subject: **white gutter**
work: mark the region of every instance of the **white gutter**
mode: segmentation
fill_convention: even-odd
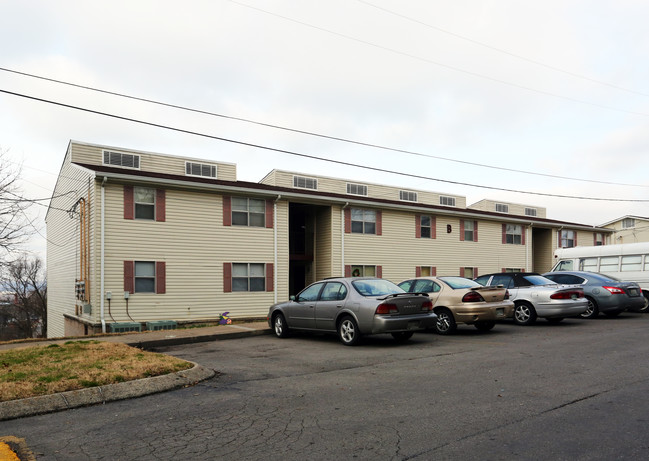
[[[341,271],[342,269],[341,276],[344,277],[345,275],[345,244],[344,246],[345,240],[345,209],[349,206],[349,202],[346,202],[343,206],[341,210]]]
[[[104,273],[105,269],[104,264],[105,236],[105,184],[108,178],[105,175],[101,184],[101,212],[100,225],[101,229],[100,231],[101,235],[100,252],[100,317],[102,328],[102,333],[106,333],[104,298]]]
[[[273,277],[274,285],[273,287],[274,291],[274,304],[278,303],[278,296],[277,292],[278,288],[278,275],[277,277],[278,269],[278,241],[277,218],[277,203],[280,199],[282,195],[278,195],[274,202],[273,207],[273,219],[274,241],[274,273]]]

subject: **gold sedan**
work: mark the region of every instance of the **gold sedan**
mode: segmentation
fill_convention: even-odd
[[[421,277],[405,280],[397,285],[406,291],[413,293],[427,293],[433,304],[433,309],[438,318],[434,330],[439,334],[445,335],[453,333],[457,328],[458,324],[474,325],[478,330],[485,331],[491,330],[495,325],[495,321],[513,317],[514,303],[509,300],[509,291],[502,286],[483,286],[467,278],[449,276],[451,277]]]

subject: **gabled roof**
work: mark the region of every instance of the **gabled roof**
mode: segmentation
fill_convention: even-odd
[[[623,220],[628,218],[645,221],[649,221],[649,217],[644,217],[632,215],[627,215],[620,217],[611,221],[604,223],[597,227],[603,227]]]

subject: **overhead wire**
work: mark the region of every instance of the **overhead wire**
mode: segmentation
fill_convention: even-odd
[[[454,181],[396,171],[327,158],[248,142],[208,134],[147,121],[81,107],[37,97],[0,89],[0,93],[11,95],[43,103],[94,114],[139,124],[168,130],[249,147],[274,152],[331,163],[402,176],[419,179],[478,188],[524,194],[542,196],[583,200],[619,202],[626,202],[630,203],[639,202],[644,203],[649,201],[649,199],[630,199],[608,198],[589,197],[526,191]]]
[[[397,148],[330,135],[257,121],[250,119],[222,114],[164,102],[88,86],[42,76],[6,68],[0,66],[0,71],[6,72],[87,90],[152,104],[175,109],[242,122],[275,129],[336,141],[410,155],[429,158],[479,167],[551,178],[590,183],[634,187],[649,187],[649,185],[625,183],[569,177],[492,165],[479,163],[439,156],[403,149]]]

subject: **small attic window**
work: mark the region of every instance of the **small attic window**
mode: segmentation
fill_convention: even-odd
[[[186,175],[191,176],[196,176],[216,178],[217,176],[217,166],[213,165],[193,162],[186,162]]]
[[[405,201],[413,202],[417,202],[418,198],[418,196],[416,192],[401,190],[400,193],[400,200]]]
[[[140,155],[121,153],[119,152],[103,151],[103,164],[107,165],[118,166],[123,168],[140,169]]]
[[[301,176],[293,176],[293,184],[295,188],[301,188],[317,190],[318,186],[317,179]]]

